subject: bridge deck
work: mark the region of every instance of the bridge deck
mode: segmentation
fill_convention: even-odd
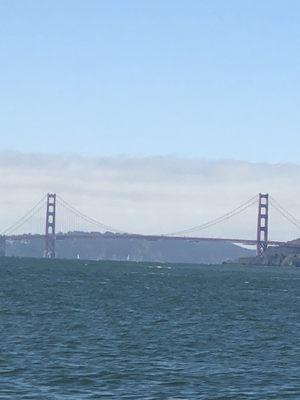
[[[208,241],[221,242],[225,242],[248,245],[257,245],[257,240],[246,239],[230,238],[211,238],[203,237],[181,236],[148,235],[136,234],[105,234],[94,232],[90,233],[66,234],[56,234],[55,239],[58,240],[85,239],[134,239],[154,241],[161,240],[175,240],[182,241],[199,242]],[[19,241],[35,239],[44,239],[46,235],[36,234],[24,234],[20,235],[12,235],[6,236],[6,240]],[[287,245],[287,242],[277,241],[268,241],[268,244],[276,246],[283,245]],[[288,244],[297,247],[298,245]]]

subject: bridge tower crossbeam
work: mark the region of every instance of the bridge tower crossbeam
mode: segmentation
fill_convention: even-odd
[[[56,194],[48,193],[47,196],[46,222],[45,239],[45,246],[44,257],[47,258],[55,258],[56,254],[55,249],[55,239],[56,231],[55,233],[56,219]]]
[[[258,212],[257,235],[257,256],[261,256],[266,250],[268,246],[268,233],[269,211],[269,195],[260,193],[259,195],[258,208]]]

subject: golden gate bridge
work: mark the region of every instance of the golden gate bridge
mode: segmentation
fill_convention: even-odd
[[[152,235],[126,232],[101,222],[84,214],[55,193],[48,193],[31,209],[21,218],[0,233],[0,255],[5,256],[6,241],[22,241],[38,239],[44,239],[44,257],[49,258],[56,258],[56,252],[55,247],[56,241],[72,239],[138,239],[154,241],[157,240],[171,240],[197,242],[213,241],[218,242],[227,242],[245,245],[256,246],[256,252],[258,256],[262,255],[269,246],[278,246],[282,245],[296,247],[300,247],[299,244],[291,242],[269,240],[269,211],[271,206],[286,219],[300,230],[300,222],[289,212],[282,207],[279,202],[267,193],[261,193],[251,198],[239,206],[219,217],[190,228],[169,233]],[[242,213],[257,203],[256,239],[252,239],[213,237],[207,237],[199,235],[195,235],[195,233],[222,223]],[[80,222],[84,221],[98,230],[90,231],[82,231],[78,229],[71,231],[66,228],[57,230],[58,216],[58,210],[60,210],[61,219],[67,219],[67,226],[70,222],[70,218],[77,219],[77,227],[80,227]],[[31,220],[42,212],[42,218],[40,218],[41,227],[44,232],[40,233],[27,232],[19,233],[22,228]]]

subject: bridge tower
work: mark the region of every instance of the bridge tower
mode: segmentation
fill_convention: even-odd
[[[257,256],[261,256],[267,248],[268,246],[268,231],[269,209],[269,195],[260,193],[259,195],[258,210],[257,236]]]
[[[56,212],[56,194],[48,193],[47,196],[46,222],[45,239],[45,246],[44,257],[47,258],[55,258],[55,234]]]

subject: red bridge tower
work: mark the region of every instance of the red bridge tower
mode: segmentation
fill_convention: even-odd
[[[267,194],[263,194],[259,194],[258,212],[257,235],[257,256],[261,256],[267,248],[268,246],[268,221],[269,217],[268,213],[269,207],[269,195]]]
[[[47,201],[46,220],[45,243],[45,248],[44,257],[47,258],[55,258],[55,234],[56,212],[56,194],[47,193]]]

